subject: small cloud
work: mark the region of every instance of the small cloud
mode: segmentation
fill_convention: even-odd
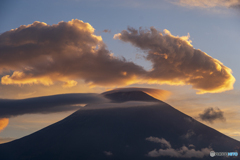
[[[211,107],[206,109],[203,111],[204,112],[199,114],[199,118],[203,121],[205,121],[211,123],[212,123],[217,120],[226,121],[226,120],[223,114],[225,113],[218,108],[215,109]]]
[[[111,33],[111,30],[106,29],[102,31],[105,33]]]
[[[69,88],[77,85],[77,82],[73,80],[70,80],[66,82],[62,85],[62,87],[67,88]]]
[[[104,154],[107,156],[112,156],[114,154],[112,152],[108,151],[104,151]]]
[[[208,148],[203,148],[200,150],[190,149],[185,146],[183,146],[179,149],[175,149],[171,148],[165,149],[158,149],[160,150],[155,149],[149,152],[147,155],[151,157],[169,156],[171,157],[184,158],[203,158],[205,156],[209,155],[210,151],[210,149]]]
[[[190,131],[189,129],[185,135],[182,136],[187,139],[196,134],[195,133],[191,128]]]
[[[147,153],[149,154],[146,154],[150,157],[154,157],[167,156],[181,158],[202,158],[210,153],[210,149],[208,148],[203,148],[200,150],[190,149],[187,147],[183,145],[181,148],[177,149],[173,149],[171,146],[170,142],[166,141],[164,138],[160,139],[156,137],[150,137],[145,139],[156,143],[161,143],[169,146],[168,147],[167,149],[158,149],[160,150],[155,149]],[[194,147],[196,147],[195,146],[191,144],[188,146],[192,148]]]
[[[161,138],[155,137],[149,136],[151,137],[146,138],[146,140],[157,143],[161,143],[162,144],[168,148],[171,148],[171,144],[163,138],[159,139]]]
[[[192,144],[189,144],[189,148],[192,148],[190,147],[194,148],[196,147]]]
[[[185,120],[189,122],[194,122],[194,119],[191,117],[184,117]]]

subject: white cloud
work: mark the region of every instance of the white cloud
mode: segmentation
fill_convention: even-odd
[[[210,151],[210,149],[208,148],[204,148],[200,150],[190,149],[189,149],[185,146],[183,146],[179,149],[172,149],[174,148],[162,149],[157,150],[155,149],[153,150],[148,153],[148,156],[153,157],[167,156],[181,158],[202,158],[207,155],[209,155]]]
[[[146,138],[146,140],[157,143],[160,143],[164,145],[168,148],[171,148],[171,144],[163,138],[159,139],[161,138],[155,137],[149,136],[151,137]]]
[[[208,148],[203,148],[200,150],[190,149],[187,147],[183,145],[181,148],[177,149],[173,149],[171,146],[170,142],[166,141],[164,138],[152,137],[153,136],[146,138],[146,140],[151,141],[156,143],[160,143],[163,144],[169,148],[165,149],[158,149],[160,150],[155,149],[149,152],[148,153],[147,155],[151,157],[169,156],[171,157],[184,158],[202,158],[210,153],[210,149]],[[194,147],[194,145],[190,144],[189,147]]]

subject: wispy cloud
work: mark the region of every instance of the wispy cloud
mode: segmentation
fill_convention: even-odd
[[[159,139],[161,138],[155,137],[149,136],[151,137],[146,138],[146,140],[157,143],[161,143],[162,144],[168,148],[171,148],[171,144],[163,138]]]
[[[194,134],[195,136],[195,132],[191,129],[189,130],[188,130],[186,134],[182,136],[182,137],[187,139],[193,136]]]
[[[50,113],[67,111],[76,110],[82,107],[75,104],[79,104],[98,103],[105,102],[109,101],[100,95],[96,94],[82,94],[78,93],[80,94],[67,94],[48,96],[33,98],[17,100],[5,99],[0,99],[0,117],[3,118],[7,118],[21,115],[25,114],[44,113],[42,114]],[[6,121],[6,119],[1,119],[4,120],[3,126],[3,128]],[[0,129],[1,127],[1,122],[0,124]]]
[[[108,151],[104,151],[104,154],[107,156],[112,156],[114,154],[112,152]]]
[[[103,30],[104,33],[111,33],[111,30],[107,29]]]
[[[240,5],[240,1],[238,0],[173,0],[171,1],[174,5],[175,4],[183,6],[195,7],[206,8],[223,7],[228,8],[235,7],[239,7]]]

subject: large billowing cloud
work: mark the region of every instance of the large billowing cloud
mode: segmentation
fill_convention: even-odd
[[[235,7],[239,7],[240,5],[240,0],[172,0],[173,3],[184,6],[197,7],[205,8],[222,7],[228,7],[226,8]]]
[[[192,85],[193,88],[199,90],[198,94],[199,93],[205,93],[207,92],[212,93],[221,92],[233,89],[233,85],[236,79],[232,75],[231,69],[225,66],[218,60],[213,58],[206,53],[198,49],[193,48],[189,39],[189,35],[181,37],[177,36],[173,36],[168,30],[164,30],[164,32],[161,32],[152,27],[151,26],[150,30],[145,30],[141,29],[137,30],[133,28],[128,28],[128,30],[123,30],[122,32],[115,35],[114,38],[127,42],[131,43],[133,46],[137,47],[146,52],[146,59],[152,62],[152,69],[147,73],[146,78],[149,83],[164,83],[174,85],[183,84],[187,84]]]
[[[87,83],[93,85],[111,86],[131,84],[146,71],[140,66],[138,66],[131,62],[127,62],[124,58],[116,58],[111,54],[102,40],[101,36],[96,36],[94,33],[94,28],[89,24],[76,19],[68,22],[60,22],[57,24],[51,25],[41,22],[35,22],[29,25],[23,25],[18,28],[8,31],[0,35],[0,72],[9,73],[1,78],[1,83],[7,85],[12,84],[16,84],[20,85],[25,84],[39,84],[50,85],[57,81],[61,81],[64,87],[71,87],[77,84],[77,80],[83,80]],[[12,75],[10,71],[14,71]]]
[[[150,30],[136,30],[128,27],[128,31],[125,30],[114,37],[126,42],[129,42],[147,52],[147,60],[151,61],[153,66],[152,70],[148,71],[144,70],[142,66],[137,65],[122,58],[117,58],[108,50],[101,37],[94,34],[94,28],[89,24],[76,19],[68,22],[60,22],[57,24],[51,25],[41,22],[35,22],[27,26],[23,25],[18,28],[8,31],[0,35],[0,67],[1,83],[5,85],[13,85],[36,84],[51,85],[57,82],[61,82],[63,87],[74,87],[80,80],[92,86],[123,86],[138,83],[155,83],[162,84],[166,83],[172,85],[187,84],[191,85],[201,93],[211,92],[209,93],[221,92],[233,89],[233,85],[235,81],[230,69],[225,66],[219,61],[213,58],[201,51],[193,48],[188,36],[179,37],[173,36],[170,32],[165,29],[163,34],[152,27]]]
[[[67,94],[48,96],[33,98],[16,100],[6,99],[0,99],[0,118],[4,118],[0,120],[0,130],[6,126],[8,118],[20,115],[26,114],[47,113],[51,113],[67,111],[76,110],[80,108],[80,104],[86,104],[97,103],[108,102],[108,100],[102,96],[98,94],[84,94],[78,93],[80,94]]]

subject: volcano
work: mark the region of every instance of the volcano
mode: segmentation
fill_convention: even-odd
[[[66,118],[58,122],[40,130],[32,134],[16,140],[0,145],[0,159],[3,160],[100,160],[110,159],[119,160],[146,160],[159,159],[164,160],[187,159],[212,159],[209,154],[212,150],[216,152],[240,152],[240,142],[229,137],[197,121],[191,117],[179,111],[166,103],[155,98],[143,91],[137,90],[118,90],[114,92],[105,92],[102,95],[111,100],[109,103],[89,105],[85,106]],[[226,157],[213,157],[216,159],[226,159]]]

